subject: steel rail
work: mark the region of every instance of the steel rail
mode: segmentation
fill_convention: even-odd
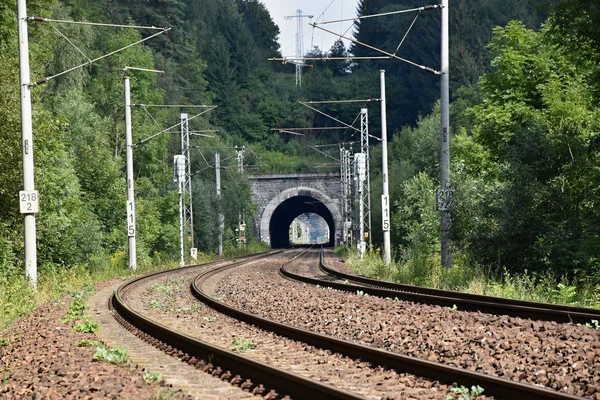
[[[486,394],[499,398],[512,399],[516,398],[539,399],[582,399],[579,397],[552,390],[471,371],[376,348],[318,333],[268,319],[239,309],[228,305],[214,298],[202,291],[202,283],[213,276],[236,266],[230,265],[205,272],[199,275],[192,284],[192,292],[197,298],[218,311],[245,322],[286,337],[306,343],[313,346],[340,353],[355,359],[361,359],[379,365],[394,369],[399,372],[409,373],[451,384],[456,383],[467,386],[479,385],[485,388]],[[279,270],[283,276],[290,277],[309,283],[313,283],[313,279],[290,273],[285,267],[308,251],[308,249],[299,256],[284,263]],[[334,287],[331,282],[318,281],[323,285]]]
[[[358,289],[374,295],[386,297],[397,297],[403,300],[451,307],[455,305],[462,310],[474,311],[540,320],[554,321],[562,323],[588,323],[592,320],[600,320],[600,310],[588,308],[568,306],[529,301],[511,299],[446,290],[429,288],[378,280],[340,272],[326,266],[323,251],[321,257],[320,268],[323,272],[336,278],[361,283],[360,287],[353,285],[339,286],[340,290],[345,290],[354,292]],[[325,284],[324,280],[317,284]],[[327,285],[332,286],[328,281]]]
[[[177,351],[185,354],[181,358],[190,359],[208,360],[214,365],[233,376],[237,375],[245,379],[250,379],[255,385],[262,384],[267,390],[275,390],[280,397],[289,395],[295,398],[308,399],[364,399],[364,397],[338,389],[332,386],[321,383],[263,363],[170,329],[166,326],[156,322],[133,310],[124,300],[124,292],[132,286],[149,278],[197,267],[197,265],[149,274],[131,280],[121,285],[116,291],[112,298],[112,305],[119,317],[123,319],[129,324]],[[258,257],[252,257],[227,266],[236,266],[247,264]],[[279,251],[260,256],[268,257],[281,252]]]

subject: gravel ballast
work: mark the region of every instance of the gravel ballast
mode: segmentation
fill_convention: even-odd
[[[403,301],[396,301],[347,293],[289,281],[279,275],[276,267],[264,266],[259,268],[244,268],[230,274],[219,283],[216,292],[226,303],[268,318],[325,334],[404,354],[518,381],[545,386],[549,388],[600,400],[600,331],[572,324],[563,324],[456,310],[446,307],[422,305]],[[291,264],[289,269],[307,274],[307,266]],[[311,267],[314,276],[323,276],[314,263]],[[329,252],[327,259],[332,262],[337,258]]]
[[[0,398],[7,399],[149,399],[156,395],[166,395],[179,399],[184,397],[168,388],[146,382],[143,377],[145,372],[135,366],[119,366],[104,362],[92,361],[97,346],[85,347],[78,346],[82,340],[99,340],[93,333],[77,333],[72,330],[73,323],[63,323],[59,321],[68,311],[71,299],[66,296],[49,304],[42,305],[0,334],[0,338],[7,340],[8,344],[0,346]],[[110,282],[98,285],[98,289],[105,287]]]

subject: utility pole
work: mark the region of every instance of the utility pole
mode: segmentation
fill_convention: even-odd
[[[382,208],[382,222],[384,253],[384,261],[389,267],[391,260],[390,222],[390,215],[388,175],[388,164],[387,141],[387,126],[386,103],[385,70],[381,70],[380,73],[381,95],[381,126],[382,148],[382,173],[383,177]]]
[[[190,151],[190,138],[188,114],[183,112],[180,116],[181,122],[181,154],[184,155],[187,161],[185,175],[185,181],[183,185],[183,206],[184,228],[184,232],[190,239],[190,248],[194,249],[194,227],[193,210],[192,187],[192,183]]]
[[[342,221],[342,242],[335,245],[340,245],[344,244],[347,238],[346,225],[346,212],[345,208],[347,200],[347,196],[345,184],[345,166],[346,168],[345,159],[345,149],[343,145],[340,145],[339,149],[340,155],[340,185]]]
[[[24,233],[25,275],[36,291],[37,287],[37,269],[36,226],[35,215],[39,210],[39,194],[35,189],[34,174],[31,91],[31,87],[40,84],[46,83],[55,78],[84,67],[122,51],[134,45],[144,42],[170,30],[170,28],[144,27],[109,24],[116,27],[139,29],[143,28],[161,31],[131,44],[96,58],[74,67],[32,83],[30,79],[29,51],[28,40],[28,21],[68,23],[91,25],[109,25],[86,22],[62,21],[54,20],[38,17],[28,17],[26,7],[26,0],[17,0],[19,52],[22,135],[23,171],[24,190],[19,192],[20,210],[24,217]],[[133,251],[131,251],[131,237],[128,226],[129,246],[129,267],[135,270],[135,213],[133,212]],[[130,111],[129,82],[127,77],[126,88],[126,117],[129,121],[129,137],[131,140],[131,118]],[[133,192],[133,177],[128,168],[128,215],[130,206],[129,197],[130,193],[129,186]],[[132,158],[130,152],[131,141],[127,145],[128,161]],[[60,34],[81,53],[79,49],[65,36]],[[135,206],[132,201],[133,210]]]
[[[135,204],[134,185],[133,162],[132,135],[131,105],[130,86],[130,78],[126,70],[124,78],[125,106],[126,143],[126,162],[127,196],[127,224],[128,246],[128,265],[130,269],[135,270],[137,266],[136,257],[136,219]]]
[[[303,30],[302,19],[306,17],[312,19],[314,15],[303,15],[302,10],[297,9],[295,16],[284,16],[284,19],[289,20],[296,18],[297,20],[296,45],[296,57],[301,59],[304,55],[303,40]],[[296,86],[301,88],[302,67],[304,66],[304,62],[300,60],[295,61],[296,71]]]
[[[363,192],[363,203],[366,209],[363,215],[364,220],[360,221],[366,228],[364,234],[365,237],[361,237],[361,241],[368,238],[369,245],[372,245],[371,226],[372,226],[371,221],[371,198],[370,175],[370,159],[369,138],[368,115],[368,108],[361,108],[361,151],[364,155],[365,161],[364,181],[365,189]]]
[[[443,268],[452,268],[452,259],[450,242],[451,216],[450,212],[454,198],[454,194],[450,184],[450,132],[449,109],[449,17],[448,0],[442,0],[441,43],[441,120],[440,151],[440,164],[441,172],[440,176],[441,184],[436,197],[437,208],[441,214],[441,259]]]
[[[131,99],[130,78],[127,70],[134,70],[157,73],[163,73],[163,71],[141,68],[129,67],[125,67],[124,84],[125,110],[126,164],[127,196],[127,224],[128,246],[128,263],[129,269],[135,270],[137,266],[136,255],[136,214],[134,184],[133,157],[133,146],[132,129],[131,108],[132,108]]]
[[[238,244],[246,244],[245,228],[246,228],[245,220],[244,216],[241,211],[239,215],[238,232]],[[242,146],[240,151],[236,146],[237,159],[238,163],[238,171],[242,176],[244,173],[244,156],[245,146]]]
[[[356,241],[357,249],[360,255],[361,259],[363,259],[366,246],[365,240],[365,226],[364,219],[365,215],[364,208],[364,198],[366,173],[366,158],[365,154],[361,152],[354,155],[354,165],[355,197],[358,202],[357,218],[354,219],[356,233],[355,237]]]
[[[216,182],[216,192],[220,205],[221,195],[221,188],[220,165],[220,155],[217,151],[215,154],[215,160]],[[218,254],[220,257],[223,253],[223,239],[224,221],[224,217],[221,211],[219,209],[219,230],[218,239],[219,243],[218,248]]]
[[[174,155],[174,182],[178,183],[179,205],[180,227],[180,267],[184,267],[185,263],[184,240],[184,228],[185,220],[183,200],[184,187],[186,179],[186,159],[185,155]]]
[[[348,233],[348,245],[351,245],[353,238],[352,232],[353,216],[352,208],[353,204],[351,196],[352,190],[353,172],[353,150],[351,146],[349,149],[345,151],[345,173],[346,195],[345,214],[346,218],[345,222]]]
[[[37,275],[36,220],[35,214],[39,209],[39,193],[35,190],[34,179],[34,168],[32,122],[31,90],[29,56],[26,0],[18,0],[18,25],[19,47],[21,113],[22,129],[22,146],[24,191],[19,192],[20,210],[24,217],[24,240],[25,276],[31,283],[34,289],[37,290]]]
[[[348,151],[344,146],[340,146],[340,165],[342,201],[343,232],[343,242],[347,245],[351,245],[352,241],[352,163],[352,156],[351,147]]]

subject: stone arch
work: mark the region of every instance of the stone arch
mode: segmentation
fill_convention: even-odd
[[[272,221],[274,214],[288,216],[283,222],[285,224],[292,214],[295,217],[305,212],[313,212],[324,218],[328,223],[330,230],[330,245],[334,245],[341,234],[342,228],[342,215],[336,202],[327,195],[321,191],[310,187],[295,187],[283,191],[270,201],[264,209],[260,218],[260,232],[261,240],[272,246],[276,244],[279,248],[281,243],[281,238],[277,238],[273,241],[271,237]],[[303,199],[310,199],[314,200],[314,204],[305,206],[302,204],[309,204]],[[287,206],[292,210],[286,211],[282,211],[281,207]],[[291,224],[293,218],[289,220]],[[288,237],[286,232],[284,237]]]

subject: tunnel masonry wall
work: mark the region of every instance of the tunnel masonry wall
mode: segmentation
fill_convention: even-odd
[[[271,217],[277,208],[287,200],[298,196],[309,197],[323,204],[331,214],[334,224],[331,234],[335,239],[335,244],[342,235],[342,222],[340,198],[340,175],[336,173],[329,173],[325,174],[284,174],[262,175],[249,175],[252,192],[252,201],[257,207],[253,220],[252,228],[257,238],[270,245],[271,241],[269,229]]]

